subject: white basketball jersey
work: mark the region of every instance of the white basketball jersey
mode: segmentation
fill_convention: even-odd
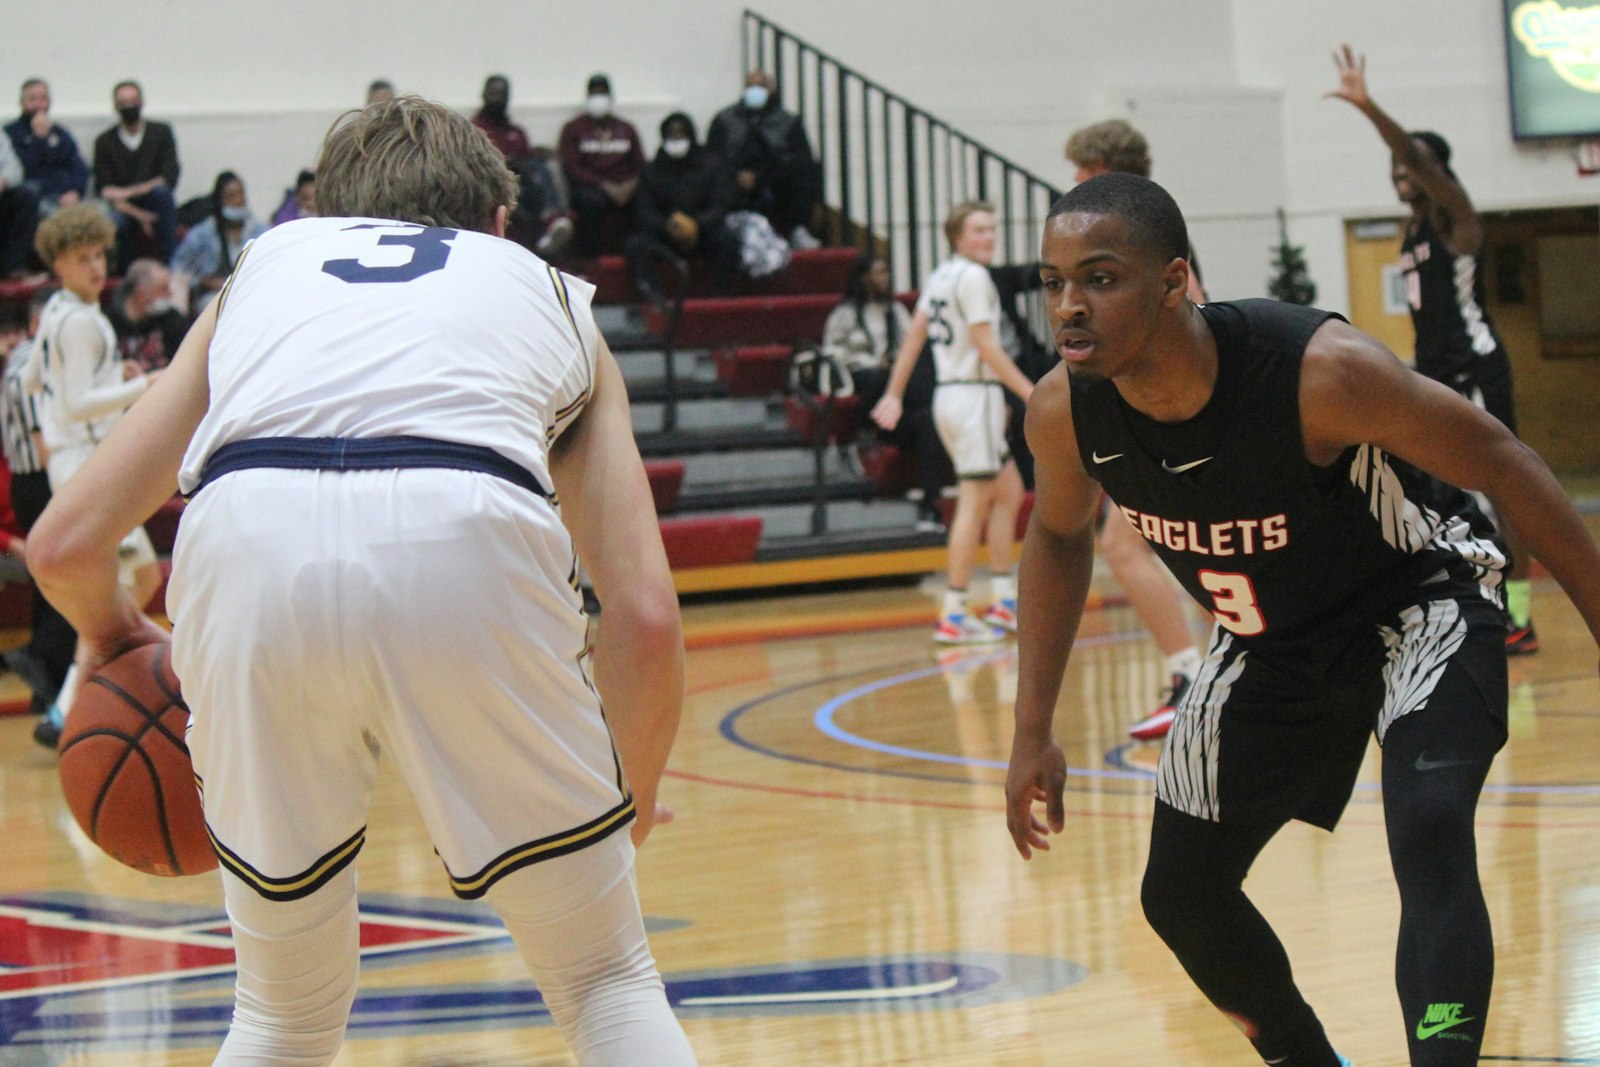
[[[65,288],[52,296],[41,312],[37,348],[32,358],[39,361],[44,398],[39,411],[41,436],[50,451],[92,446],[102,440],[143,390],[140,385],[125,383],[113,328],[103,313]],[[70,322],[77,337],[69,366],[63,336]]]
[[[415,436],[486,447],[527,468],[548,488],[548,444],[579,414],[592,389],[598,332],[590,308],[593,286],[563,274],[513,242],[475,232],[359,218],[310,218],[278,226],[250,243],[224,293],[209,356],[210,404],[182,462],[180,487],[192,492],[212,451],[229,442],[266,437],[358,437]]]
[[[917,308],[929,318],[929,337],[932,344],[938,383],[998,381],[997,376],[982,362],[971,335],[971,326],[980,323],[995,323],[999,316],[999,294],[986,268],[957,254],[935,269],[924,284]]]

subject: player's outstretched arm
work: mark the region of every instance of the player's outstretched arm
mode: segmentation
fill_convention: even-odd
[[[1370,443],[1454,485],[1486,494],[1498,513],[1561,584],[1600,643],[1600,550],[1567,495],[1541,458],[1496,419],[1446,387],[1408,370],[1379,342],[1346,323],[1330,320],[1316,332],[1306,350],[1299,401],[1308,459],[1325,466],[1352,444]]]
[[[1475,255],[1483,243],[1481,222],[1464,188],[1426,148],[1406,131],[1373,100],[1366,84],[1364,55],[1356,55],[1347,43],[1333,54],[1340,78],[1340,88],[1325,94],[1325,98],[1345,100],[1364,114],[1372,123],[1396,159],[1405,165],[1413,178],[1450,221],[1450,232],[1446,240],[1450,250],[1459,255]]]
[[[1077,632],[1092,575],[1094,521],[1100,492],[1082,468],[1071,417],[1070,390],[1065,367],[1056,367],[1040,382],[1029,407],[1025,423],[1028,442],[1035,455],[1036,500],[1023,545],[1018,588],[1019,684],[1014,712],[1015,731],[1006,784],[1008,830],[1020,855],[1029,860],[1034,850],[1049,850],[1047,835],[1064,829],[1065,758],[1052,736],[1054,712],[1070,650]],[[1046,806],[1046,821],[1039,820],[1033,805],[1041,800]]]
[[[929,317],[920,308],[915,314],[893,362],[884,395],[874,407],[871,416],[878,425],[886,430],[893,430],[898,423],[903,411],[903,398],[917,360],[927,340],[929,328]]]
[[[167,369],[125,415],[72,479],[55,495],[28,539],[28,564],[37,584],[80,634],[85,657],[79,663],[91,670],[125,649],[145,642],[156,634],[133,600],[117,582],[117,545],[128,532],[146,520],[176,492],[178,471],[185,451],[209,404],[208,352],[215,326],[218,302],[212,302],[195,323]]]
[[[595,657],[595,678],[636,803],[635,844],[643,842],[655,820],[658,785],[676,734],[683,702],[683,649],[680,614],[650,489],[633,433],[625,385],[612,354],[602,339],[597,352],[595,390],[582,416],[556,441],[550,469],[560,498],[563,521],[571,533],[603,607]]]

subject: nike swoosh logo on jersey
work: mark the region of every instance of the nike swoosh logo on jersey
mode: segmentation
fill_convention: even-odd
[[[1161,464],[1165,470],[1170,473],[1183,473],[1211,461],[1215,457],[1205,457],[1200,459],[1176,466],[1169,465],[1164,459]]]
[[[1118,458],[1124,455],[1123,453],[1114,454],[1103,457],[1099,456],[1098,453],[1092,453],[1092,459],[1097,464],[1103,464]]]
[[[1473,760],[1464,760],[1460,759],[1430,760],[1426,758],[1426,753],[1421,753],[1417,758],[1414,765],[1416,770],[1424,772],[1454,766],[1465,766],[1478,762]]]

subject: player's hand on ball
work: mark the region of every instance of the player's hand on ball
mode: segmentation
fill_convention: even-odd
[[[1026,860],[1031,858],[1034,850],[1048,851],[1050,847],[1046,834],[1063,832],[1065,819],[1063,794],[1066,776],[1065,758],[1061,749],[1051,738],[1041,742],[1024,739],[1020,734],[1014,742],[1005,788],[1007,801],[1007,826],[1019,854]],[[1046,803],[1046,821],[1042,822],[1035,813],[1034,804],[1039,801]]]
[[[130,597],[127,602],[129,610],[128,628],[119,635],[98,639],[82,638],[79,642],[76,663],[83,678],[91,677],[100,667],[121,655],[136,648],[170,639],[171,634],[133,607]]]

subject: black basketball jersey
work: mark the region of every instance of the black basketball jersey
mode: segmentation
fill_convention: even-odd
[[[1479,257],[1453,254],[1425,215],[1418,225],[1408,229],[1402,248],[1401,265],[1416,338],[1415,361],[1417,372],[1451,385],[1457,375],[1471,370],[1477,361],[1500,350],[1501,344],[1485,307]]]
[[[1366,618],[1414,594],[1421,583],[1451,578],[1478,582],[1486,598],[1496,601],[1506,553],[1470,497],[1371,445],[1353,446],[1325,469],[1306,459],[1299,413],[1300,369],[1307,341],[1332,313],[1260,299],[1208,304],[1200,309],[1217,342],[1218,374],[1212,397],[1196,417],[1180,423],[1160,423],[1129,407],[1111,381],[1073,381],[1071,402],[1078,446],[1086,472],[1102,484],[1122,518],[1136,527],[1189,592],[1227,629],[1242,637],[1286,636]]]

